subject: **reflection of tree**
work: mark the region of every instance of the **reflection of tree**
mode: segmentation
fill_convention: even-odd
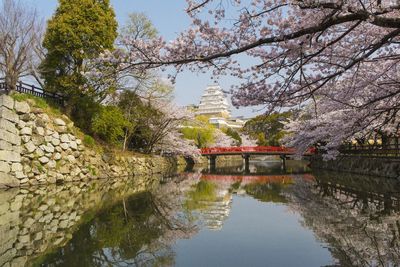
[[[284,195],[282,194],[284,189],[290,184],[280,183],[250,183],[252,184],[247,184],[243,187],[247,194],[261,201],[266,202],[282,203],[286,203],[287,201]]]
[[[186,210],[190,211],[197,210],[204,210],[208,208],[209,208],[209,203],[211,202],[215,202],[217,199],[216,184],[215,184],[211,182],[202,180],[203,181],[199,181],[195,186],[194,189],[188,192],[186,201],[185,202],[185,206]]]
[[[129,197],[109,208],[103,210],[87,223],[82,225],[68,244],[64,247],[40,260],[45,265],[80,266],[167,266],[174,265],[174,253],[171,246],[177,238],[186,238],[193,234],[196,230],[190,223],[188,218],[179,213],[182,205],[180,197],[172,197],[180,194],[174,182],[172,186],[167,183],[154,193],[143,193]]]
[[[322,175],[317,177],[317,183],[313,184],[302,181],[298,181],[287,195],[290,199],[289,206],[296,211],[300,212],[304,219],[304,224],[313,230],[322,241],[327,243],[332,254],[340,266],[400,266],[400,214],[398,193],[390,193],[397,182],[377,178],[359,177],[352,175],[344,175],[340,177]],[[380,187],[373,186],[378,182]],[[385,192],[384,187],[391,190]]]

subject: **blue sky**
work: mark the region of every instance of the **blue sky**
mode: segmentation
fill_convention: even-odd
[[[167,40],[174,39],[179,32],[182,31],[190,25],[190,21],[184,10],[186,6],[186,1],[182,0],[111,0],[113,6],[115,10],[118,22],[121,26],[127,19],[128,14],[134,12],[143,12],[149,17],[161,35]],[[175,87],[175,102],[180,105],[194,104],[198,104],[201,96],[207,85],[212,83],[210,78],[210,74],[193,73],[186,71],[178,75]],[[37,8],[39,14],[47,19],[50,18],[57,6],[57,0],[21,0]],[[253,108],[244,108],[240,109],[232,108],[233,115],[243,115],[247,117],[254,116]],[[228,77],[223,77],[219,80],[219,84],[228,91],[234,80]]]

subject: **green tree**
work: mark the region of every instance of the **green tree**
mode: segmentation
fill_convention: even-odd
[[[201,115],[200,116],[196,116],[194,121],[189,121],[184,124],[187,127],[183,127],[181,130],[184,138],[194,141],[196,146],[199,148],[203,148],[212,145],[215,141],[214,134],[216,129],[213,125],[208,122],[209,118],[205,116]]]
[[[223,130],[224,133],[229,136],[236,140],[236,144],[234,145],[239,146],[242,144],[242,138],[240,136],[238,132],[231,128],[227,128]]]
[[[118,107],[114,106],[103,106],[98,114],[94,118],[92,124],[92,131],[101,138],[105,141],[111,144],[115,145],[120,144],[124,136],[125,129],[131,127],[131,122],[127,121],[122,112]]]
[[[85,62],[90,59],[95,58],[106,49],[113,49],[114,43],[117,36],[117,25],[114,12],[110,5],[110,0],[59,0],[59,5],[53,17],[49,20],[47,29],[43,43],[44,48],[47,49],[47,53],[40,67],[42,75],[45,81],[45,86],[47,90],[60,93],[66,97],[66,111],[71,115],[73,108],[79,108],[74,105],[82,94],[91,96],[94,100],[101,101],[108,92],[98,92],[95,87],[87,86],[85,77],[82,72],[85,72]]]
[[[285,136],[284,125],[293,114],[290,112],[284,112],[282,113],[273,113],[269,115],[260,115],[250,120],[245,124],[244,129],[245,132],[254,138],[258,140],[257,144],[263,146],[281,146],[281,139]]]
[[[123,46],[126,40],[139,40],[137,39],[146,40],[151,39],[157,37],[158,33],[157,29],[154,26],[148,17],[143,13],[131,13],[127,16],[129,17],[126,23],[121,29],[118,40],[118,43]]]

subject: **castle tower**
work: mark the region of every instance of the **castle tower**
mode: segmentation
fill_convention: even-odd
[[[220,86],[216,85],[212,85],[207,87],[200,101],[199,107],[196,113],[198,115],[204,115],[212,117],[217,117],[230,118],[230,106],[226,97]]]

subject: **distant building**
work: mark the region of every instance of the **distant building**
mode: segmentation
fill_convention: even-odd
[[[226,96],[219,85],[213,85],[207,87],[204,93],[201,98],[200,103],[196,112],[197,115],[203,115],[213,117],[217,117],[230,118],[230,106]]]
[[[219,85],[212,85],[207,87],[204,93],[201,98],[199,106],[191,105],[187,107],[190,110],[194,111],[196,115],[201,115],[209,117],[209,122],[219,128],[230,128],[239,129],[243,127],[246,121],[241,117],[235,118],[231,118],[230,105],[226,96],[222,89]]]

